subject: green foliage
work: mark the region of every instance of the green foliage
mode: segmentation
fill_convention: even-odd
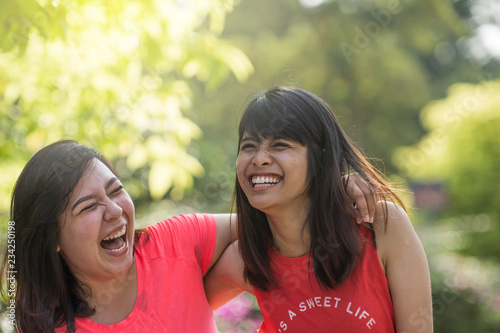
[[[476,292],[470,288],[458,289],[450,287],[445,284],[440,276],[435,276],[432,282],[433,290],[433,302],[434,332],[450,332],[457,333],[480,332],[497,332],[498,327],[495,323],[495,318],[490,308],[485,304],[481,300]]]
[[[479,257],[488,258],[499,261],[500,255],[500,245],[498,245],[498,241],[500,238],[500,229],[496,229],[488,232],[483,232],[469,233],[468,238],[469,242],[467,247],[461,250],[460,252],[466,255],[474,256]]]
[[[457,84],[451,87],[447,98],[429,104],[422,112],[422,121],[430,132],[416,145],[398,150],[395,155],[396,162],[414,179],[441,181],[448,185],[450,200],[453,204],[449,210],[450,214],[464,214],[500,212],[500,194],[494,185],[497,181],[500,164],[498,127],[500,129],[500,81],[491,81],[476,85],[468,84]]]
[[[83,0],[64,3],[22,0],[1,2],[0,7],[0,34],[8,37],[2,40],[0,58],[0,174],[2,178],[0,190],[1,215],[7,211],[10,192],[22,166],[33,153],[48,143],[65,138],[71,138],[95,147],[116,163],[121,174],[149,173],[148,177],[132,184],[130,190],[135,198],[148,195],[156,199],[161,198],[168,192],[173,200],[182,198],[185,189],[192,187],[194,177],[203,176],[204,169],[197,159],[186,152],[186,148],[202,134],[200,127],[186,116],[193,108],[192,86],[199,82],[209,91],[213,91],[232,74],[242,83],[254,71],[248,58],[238,49],[219,37],[225,22],[225,16],[233,9],[232,1],[215,0],[211,1],[125,1]]]
[[[14,49],[20,52],[21,54],[25,52],[30,37],[34,32],[47,39],[52,39],[64,37],[65,31],[65,19],[66,11],[64,7],[60,5],[59,1],[48,2],[50,1],[23,0],[21,1],[3,1],[0,5],[0,22],[2,23],[0,30],[2,38],[0,45],[0,50],[5,52]]]
[[[478,250],[475,254],[471,251],[477,243],[482,241],[482,237],[490,234],[495,235],[498,228],[498,217],[494,214],[475,214],[441,219],[432,223],[420,224],[416,229],[421,239],[428,258],[431,274],[434,322],[434,332],[497,332],[500,327],[500,313],[498,309],[498,298],[500,266],[496,258],[487,256],[483,258]]]
[[[395,160],[413,180],[441,182],[446,185],[450,204],[442,214],[448,216],[460,216],[471,214],[493,213],[497,221],[500,210],[500,194],[495,185],[498,181],[498,170],[500,170],[500,138],[497,133],[500,126],[500,81],[490,81],[478,85],[466,84],[457,84],[451,87],[447,98],[430,103],[422,112],[422,120],[429,132],[417,145],[399,149],[395,154]],[[461,249],[460,253],[482,257],[500,258],[500,244],[496,240],[500,230],[497,222],[493,228],[487,232],[472,232],[467,235],[467,246]]]

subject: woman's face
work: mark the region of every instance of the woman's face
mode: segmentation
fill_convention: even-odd
[[[306,191],[309,183],[308,168],[307,147],[291,140],[281,139],[262,140],[251,136],[245,132],[241,140],[237,162],[237,175],[239,183],[252,206],[266,213],[272,213],[272,211],[283,211],[283,209],[300,209],[309,207],[309,199]]]
[[[88,281],[109,279],[129,270],[133,261],[134,215],[134,206],[130,197],[123,187],[120,181],[105,164],[95,158],[90,164],[75,188],[64,212],[60,218],[60,233],[58,239],[58,248],[62,257],[76,277]]]

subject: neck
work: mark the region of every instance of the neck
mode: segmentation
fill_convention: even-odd
[[[310,251],[310,239],[309,230],[305,226],[307,215],[307,211],[301,210],[303,211],[287,214],[282,212],[278,214],[267,214],[268,221],[273,237],[274,246],[281,255],[288,257],[299,257],[304,255]]]
[[[137,296],[137,283],[136,266],[134,262],[128,271],[105,281],[97,281],[87,282],[93,292],[87,300],[95,309],[95,313],[89,317],[94,322],[108,325],[115,324],[125,319],[133,311]]]

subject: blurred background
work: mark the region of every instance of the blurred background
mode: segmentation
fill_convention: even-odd
[[[241,109],[251,92],[277,85],[293,85],[309,90],[330,103],[348,135],[364,149],[373,163],[398,187],[409,190],[404,195],[413,222],[427,252],[432,278],[435,332],[500,332],[500,189],[500,18],[500,0],[191,0],[50,0],[1,0],[0,13],[0,216],[2,239],[6,239],[11,190],[24,164],[37,150],[54,141],[71,138],[98,149],[113,161],[136,205],[138,226],[153,224],[175,214],[189,212],[226,212],[230,210],[237,145],[236,129]],[[216,312],[220,332],[254,332],[262,320],[254,299],[243,294]],[[4,313],[0,330],[11,332]]]

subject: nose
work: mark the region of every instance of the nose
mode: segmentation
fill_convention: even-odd
[[[122,216],[123,210],[120,205],[116,202],[112,200],[108,200],[107,204],[106,202],[106,207],[104,215],[104,220],[109,221],[111,221]]]
[[[269,165],[272,161],[271,157],[268,152],[266,148],[260,148],[262,149],[258,149],[252,160],[253,164],[257,166],[257,167],[261,167]]]

